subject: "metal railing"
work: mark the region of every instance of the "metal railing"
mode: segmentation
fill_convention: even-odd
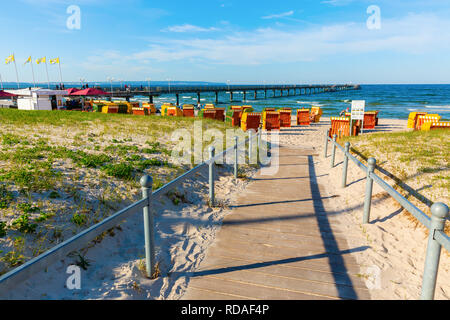
[[[330,85],[324,85],[318,84],[320,85],[229,85],[196,85],[198,86],[181,85],[163,86],[141,87],[136,86],[128,87],[126,90],[116,86],[112,88],[112,89],[106,86],[98,86],[101,90],[117,95],[117,94],[132,95],[130,94],[137,95],[137,94],[146,96],[153,95],[169,94],[192,93],[215,92],[221,92],[252,91],[288,90],[305,90],[304,94],[310,94],[314,92],[311,90],[322,90],[322,92],[359,89],[357,85],[342,84]]]
[[[346,141],[344,149],[340,144],[336,142],[337,136],[335,133],[330,140],[329,129],[326,134],[324,153],[324,157],[327,158],[328,147],[328,143],[331,142],[333,147],[331,155],[331,168],[335,167],[335,159],[336,149],[340,149],[343,153],[344,157],[341,185],[344,189],[347,185],[347,177],[348,159],[352,160],[359,168],[366,172],[366,185],[363,215],[363,224],[369,223],[370,219],[370,214],[373,182],[375,182],[391,196],[404,208],[429,230],[429,235],[426,254],[425,264],[422,281],[421,300],[432,300],[434,297],[441,250],[442,246],[450,253],[450,237],[446,235],[444,231],[446,219],[449,219],[449,208],[446,204],[439,202],[434,203],[431,207],[431,218],[409,201],[408,200],[374,172],[376,165],[376,158],[369,158],[367,162],[367,166],[362,163],[350,153],[350,143]]]
[[[215,203],[214,183],[215,169],[215,162],[224,157],[229,152],[234,151],[234,176],[237,180],[238,174],[238,148],[243,145],[245,147],[248,142],[249,144],[248,154],[251,159],[253,149],[250,143],[257,138],[258,144],[261,140],[261,132],[253,136],[250,130],[249,137],[238,143],[238,137],[235,137],[235,141],[233,146],[216,155],[214,147],[209,147],[210,158],[192,169],[153,192],[152,189],[153,180],[151,176],[146,175],[141,178],[140,182],[142,189],[142,199],[115,213],[109,217],[43,253],[0,277],[0,293],[12,288],[21,282],[27,279],[34,274],[46,268],[55,262],[63,259],[69,254],[85,247],[93,240],[105,232],[114,227],[132,215],[142,210],[143,214],[144,233],[145,241],[145,252],[146,272],[148,277],[152,278],[155,274],[156,268],[154,238],[154,218],[150,209],[152,201],[161,197],[181,184],[186,180],[207,166],[209,167],[209,205],[214,207]],[[257,148],[256,153],[260,152]]]

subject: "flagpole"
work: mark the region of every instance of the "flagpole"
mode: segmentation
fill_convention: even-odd
[[[36,87],[36,84],[34,72],[33,61],[32,56],[30,62],[31,65],[33,80],[34,87]]]
[[[3,79],[2,78],[0,73],[0,80],[2,92],[4,90],[3,81]]]
[[[45,63],[47,76],[48,83],[48,87],[50,90],[50,85],[49,76],[48,72],[47,59],[45,59]]]
[[[18,89],[20,89],[19,79],[18,74],[17,67],[14,54],[13,55],[13,60],[15,68],[17,83]]]
[[[62,75],[61,68],[61,64],[59,56],[58,58],[58,62],[60,74],[60,83],[61,81],[60,86],[64,85],[63,84]]]

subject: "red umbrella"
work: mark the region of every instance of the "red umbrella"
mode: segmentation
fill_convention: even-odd
[[[81,90],[70,94],[70,95],[75,96],[106,96],[110,95],[110,94],[102,90],[97,89],[93,88],[86,88],[88,89]]]
[[[9,93],[8,93],[4,91],[0,90],[0,97],[13,97],[17,95]]]
[[[68,95],[71,95],[76,92],[80,91],[80,89],[75,88],[71,88],[66,90]]]

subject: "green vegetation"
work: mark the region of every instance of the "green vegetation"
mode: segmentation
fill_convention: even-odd
[[[87,220],[87,217],[88,216],[76,213],[75,213],[72,218],[71,221],[75,224],[79,226],[82,226],[86,224]]]
[[[0,188],[0,209],[4,209],[8,208],[10,203],[11,203],[14,198],[13,194],[7,190],[5,185],[1,185]]]
[[[7,227],[6,222],[2,221],[0,221],[0,237],[2,237],[6,236],[7,232]]]
[[[176,165],[171,162],[171,152],[175,143],[171,141],[171,133],[177,129],[186,129],[192,133],[195,118],[147,116],[57,111],[26,111],[10,109],[0,109],[0,202],[0,274],[45,251],[83,229],[103,220],[118,210],[141,198],[139,179],[144,174],[151,174],[153,178],[153,190],[158,189],[192,167],[191,165]],[[213,128],[223,132],[230,127],[226,124],[213,120],[203,119],[203,130]],[[187,202],[184,195],[175,193],[171,195],[174,205]],[[87,267],[86,261],[78,257],[79,264]]]
[[[384,133],[378,133],[345,138],[340,141],[343,145],[347,140],[352,144],[352,151],[360,160],[365,161],[370,157],[375,157],[377,161],[377,171],[382,177],[394,180],[394,187],[423,211],[430,214],[429,208],[434,202],[438,201],[450,204],[450,130],[417,131]]]
[[[117,164],[111,164],[104,167],[103,168],[107,175],[121,179],[131,179],[132,177],[133,168],[130,164],[126,163],[119,163]]]
[[[17,219],[12,222],[12,227],[23,233],[32,233],[36,230],[37,226],[37,224],[31,223],[30,220],[30,216],[28,213],[24,213]]]

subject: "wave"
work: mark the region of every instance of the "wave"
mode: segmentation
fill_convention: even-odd
[[[434,109],[450,109],[450,105],[436,106],[431,105],[428,105],[424,106],[425,108]]]
[[[320,105],[324,105],[320,102],[314,101],[295,101],[299,104],[309,104]]]

